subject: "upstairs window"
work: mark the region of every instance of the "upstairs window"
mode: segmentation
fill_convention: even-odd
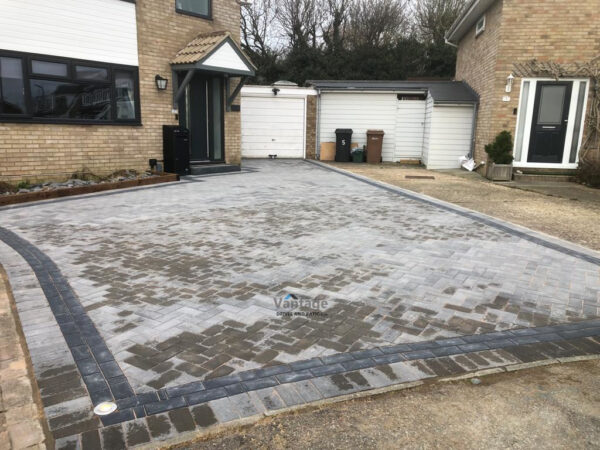
[[[139,105],[139,84],[137,67],[78,61],[62,58],[33,56],[26,54],[12,53],[0,56],[0,122],[12,121],[50,123],[138,124],[140,120]]]
[[[476,37],[483,33],[485,29],[486,25],[486,17],[484,14],[478,21],[476,25]]]
[[[210,19],[212,15],[212,0],[176,0],[176,11],[183,14],[186,14],[203,18]]]

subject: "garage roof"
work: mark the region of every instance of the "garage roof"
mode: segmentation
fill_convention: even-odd
[[[479,99],[474,90],[466,83],[459,81],[370,81],[358,80],[352,81],[330,80],[311,80],[306,83],[321,91],[376,91],[413,92],[429,92],[436,104],[442,104],[446,103],[457,104],[470,104],[477,103]]]

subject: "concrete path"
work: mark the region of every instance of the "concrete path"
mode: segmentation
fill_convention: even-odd
[[[0,260],[9,274],[52,431],[60,441],[102,426],[90,409],[101,400],[119,400],[119,411],[101,424],[109,426],[225,397],[377,365],[596,335],[597,322],[579,328],[577,323],[600,317],[600,257],[593,252],[414,194],[355,178],[304,161],[247,161],[243,173],[187,179],[180,183],[159,187],[55,201],[0,211]],[[340,387],[327,378],[314,384],[319,395],[287,393],[289,400],[297,404],[340,393]],[[414,380],[438,374],[403,362],[388,381]],[[495,356],[499,365],[525,361],[513,354]],[[538,327],[539,332],[512,333],[513,329]],[[571,324],[575,327],[553,328],[557,324]],[[272,405],[287,395],[280,392]],[[58,392],[65,384],[72,389]]]

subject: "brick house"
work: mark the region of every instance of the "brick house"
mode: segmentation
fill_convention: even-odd
[[[237,97],[239,81],[254,74],[254,68],[239,49],[240,5],[236,0],[55,0],[5,0],[0,3],[0,181],[14,181],[25,179],[57,179],[85,168],[99,175],[121,169],[147,170],[150,158],[163,159],[163,125],[181,125],[190,128],[191,158],[196,164],[221,163],[240,166],[240,117]]]
[[[542,63],[552,62],[564,65],[585,64],[600,55],[600,0],[575,0],[567,2],[560,0],[471,0],[447,33],[447,42],[458,47],[456,79],[467,82],[480,96],[474,155],[477,162],[487,159],[484,148],[501,130],[508,130],[514,135],[514,166],[524,171],[575,170],[586,129],[586,119],[591,103],[591,80],[583,76],[552,78],[547,73],[529,72],[518,69],[534,59]]]

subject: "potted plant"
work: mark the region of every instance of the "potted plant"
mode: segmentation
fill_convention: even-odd
[[[491,161],[487,167],[486,177],[493,181],[512,181],[513,168],[512,163],[514,159],[512,155],[513,143],[512,136],[509,131],[501,131],[493,142],[485,146],[485,150]]]

